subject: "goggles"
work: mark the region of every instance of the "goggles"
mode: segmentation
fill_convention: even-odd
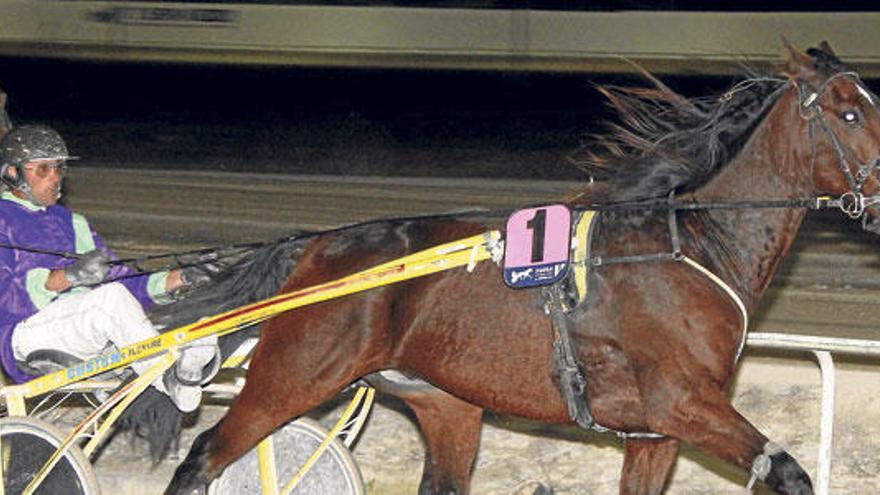
[[[42,179],[47,177],[51,174],[54,173],[64,178],[68,170],[68,167],[65,161],[53,160],[51,161],[45,161],[31,162],[24,165],[23,169],[32,171],[37,177]]]

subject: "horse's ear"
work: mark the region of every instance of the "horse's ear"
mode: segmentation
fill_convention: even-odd
[[[827,41],[823,40],[819,45],[819,49],[831,56],[837,58],[837,57],[830,45]]]
[[[786,54],[786,63],[783,74],[792,78],[796,78],[803,73],[805,68],[812,68],[814,62],[813,58],[795,47],[783,36],[781,36],[781,40],[787,52]]]

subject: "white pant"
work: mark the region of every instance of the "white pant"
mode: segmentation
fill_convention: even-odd
[[[121,283],[110,283],[85,292],[60,297],[35,314],[19,323],[13,330],[12,347],[16,359],[24,361],[31,352],[38,350],[56,350],[71,354],[83,359],[100,354],[110,343],[120,348],[158,335],[137,299]],[[133,370],[140,375],[159,359],[161,355],[131,363]],[[155,386],[164,392],[160,379]]]

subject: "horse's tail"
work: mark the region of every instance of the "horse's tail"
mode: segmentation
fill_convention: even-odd
[[[154,307],[147,313],[152,322],[167,331],[194,322],[203,317],[213,315],[275,295],[291,272],[306,241],[289,240],[281,243],[273,243],[244,253],[235,262],[212,275],[212,281],[181,294],[171,303]],[[123,430],[133,430],[135,434],[148,440],[152,457],[157,462],[163,459],[179,436],[183,414],[176,408],[168,397],[149,387],[126,410],[119,420],[118,426]],[[221,355],[223,359],[230,354],[248,337],[258,333],[259,328],[255,325],[220,339]]]
[[[150,320],[165,331],[189,324],[207,316],[214,315],[270,297],[276,294],[293,269],[299,254],[306,241],[291,240],[278,243],[272,243],[252,250],[242,255],[232,264],[211,275],[211,281],[196,288],[182,293],[172,303],[154,306],[149,312]],[[236,349],[238,345],[229,345],[228,342],[240,342],[245,339],[240,334],[252,334],[253,328],[249,331],[242,331],[231,334],[221,340],[221,349],[224,357]]]

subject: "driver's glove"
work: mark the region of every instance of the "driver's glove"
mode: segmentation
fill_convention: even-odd
[[[111,268],[109,255],[102,251],[98,250],[93,250],[82,255],[73,263],[64,269],[64,273],[66,278],[72,287],[93,285],[102,282]]]

